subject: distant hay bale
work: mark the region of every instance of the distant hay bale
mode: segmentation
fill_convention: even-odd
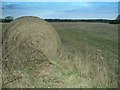
[[[4,39],[6,43],[4,44],[6,48],[5,50],[5,54],[9,53],[10,51],[10,55],[8,55],[8,64],[14,63],[17,66],[25,64],[31,62],[35,62],[37,61],[42,62],[47,59],[51,60],[55,58],[57,54],[58,49],[60,48],[60,40],[58,35],[52,26],[48,23],[42,19],[38,18],[39,17],[25,16],[27,17],[22,17],[15,20],[9,23],[9,25],[7,27],[7,32],[5,34],[7,37]]]

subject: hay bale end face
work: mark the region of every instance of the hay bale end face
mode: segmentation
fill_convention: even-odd
[[[7,50],[6,48],[5,53],[11,52],[11,53],[8,57],[9,64],[10,63],[16,63],[19,67],[19,63],[21,65],[26,63],[30,61],[31,62],[36,61],[36,60],[41,62],[45,60],[46,58],[50,60],[55,58],[57,54],[57,51],[60,47],[60,40],[58,35],[52,26],[47,22],[42,19],[38,18],[39,17],[25,16],[27,17],[22,17],[15,20],[9,23],[8,27],[7,28],[7,34],[6,32],[7,38],[5,40],[6,42],[5,47],[7,47]]]

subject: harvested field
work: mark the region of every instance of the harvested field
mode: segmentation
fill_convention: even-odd
[[[117,71],[118,69],[118,25],[112,24],[101,23],[71,22],[51,22],[52,25],[55,29],[59,35],[61,40],[61,48],[60,53],[58,57],[53,63],[52,61],[53,65],[47,62],[40,64],[34,65],[30,65],[22,70],[19,70],[19,71],[23,77],[4,86],[5,87],[15,87],[24,88],[28,87],[37,88],[84,88],[113,88],[118,87],[117,81],[118,79]]]

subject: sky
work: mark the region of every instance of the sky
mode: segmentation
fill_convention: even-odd
[[[2,5],[2,17],[11,16],[13,16],[15,18],[23,16],[38,16],[38,17],[46,19],[46,18],[53,19],[115,19],[118,15],[118,2],[3,2]]]
[[[119,2],[120,0],[0,0],[3,2]]]

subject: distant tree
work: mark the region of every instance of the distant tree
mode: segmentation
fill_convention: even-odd
[[[117,23],[120,24],[120,14],[119,14],[116,19]]]
[[[8,16],[4,18],[7,20],[11,20],[15,19],[11,16]]]
[[[112,24],[120,24],[120,15],[118,15],[115,20],[110,21],[109,23]]]
[[[116,19],[116,20],[120,20],[120,15],[118,15]]]
[[[3,22],[9,22],[14,20],[14,17],[10,16],[6,16],[3,20]]]

